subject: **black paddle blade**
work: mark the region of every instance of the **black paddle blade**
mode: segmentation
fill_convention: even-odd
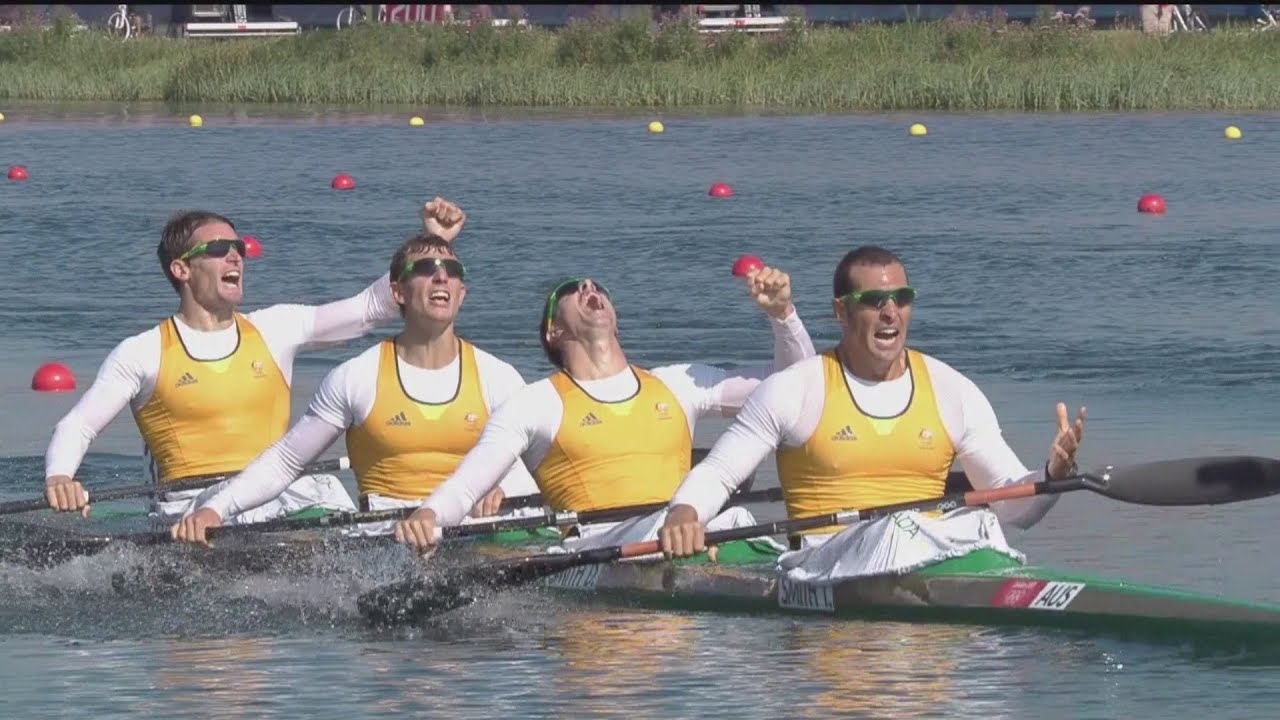
[[[367,621],[377,626],[411,625],[425,621],[436,615],[471,604],[488,592],[518,587],[583,562],[583,553],[532,556],[471,566],[443,573],[439,578],[412,579],[389,584],[366,592],[357,599],[357,609]]]
[[[1191,458],[1146,463],[1123,467],[1111,467],[1092,473],[1083,480],[1086,487],[1108,497],[1130,503],[1163,506],[1213,505],[1259,499],[1280,493],[1280,461],[1268,458],[1249,456],[1224,456],[1225,457]]]
[[[438,614],[471,604],[477,595],[453,580],[447,578],[438,582],[422,579],[406,580],[382,586],[364,593],[357,600],[357,607],[360,614],[369,624],[379,627],[388,627],[419,624]]]

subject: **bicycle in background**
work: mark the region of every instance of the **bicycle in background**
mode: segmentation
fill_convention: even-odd
[[[1208,27],[1198,12],[1190,4],[1176,5],[1168,6],[1172,9],[1171,30],[1175,32],[1202,31],[1208,31]]]
[[[369,22],[370,18],[368,14],[365,10],[366,6],[353,4],[339,11],[336,22],[336,26],[338,30],[349,28],[355,24]],[[385,22],[385,5],[379,5],[376,21],[380,23]]]

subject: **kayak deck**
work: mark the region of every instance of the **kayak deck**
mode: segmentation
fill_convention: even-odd
[[[912,573],[845,580],[826,585],[791,582],[777,576],[765,554],[718,564],[657,562],[583,566],[548,577],[546,587],[584,599],[660,609],[727,612],[802,614],[851,619],[972,624],[1064,627],[1155,634],[1256,637],[1260,634],[1280,635],[1280,605],[1233,600],[1171,588],[1023,565],[993,551],[982,550],[961,558],[944,561]]]

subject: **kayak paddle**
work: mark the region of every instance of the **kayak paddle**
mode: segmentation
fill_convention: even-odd
[[[91,503],[141,496],[156,493],[165,493],[207,488],[235,475],[223,473],[188,477],[169,483],[146,483],[96,491],[90,495]],[[47,498],[42,496],[38,498],[0,503],[0,515],[17,513],[50,508]],[[316,462],[304,467],[302,474],[309,474],[341,470],[350,468],[349,458],[343,457]]]
[[[667,500],[644,504],[581,512],[547,510],[541,514],[468,523],[439,529],[441,538],[453,538],[491,534],[513,530],[529,530],[547,527],[563,527],[578,524],[617,522],[655,512],[668,506]],[[392,521],[406,518],[420,507],[419,506],[360,512],[339,512],[311,518],[280,518],[255,523],[214,527],[207,530],[207,539],[250,533],[278,532],[317,528],[327,529],[359,524]],[[781,501],[783,497],[780,487],[764,490],[734,493],[728,504],[743,504]],[[103,540],[149,545],[172,541],[169,531],[125,535],[107,536]]]
[[[319,528],[332,528],[359,524],[400,520],[406,518],[417,510],[415,507],[359,512],[338,512],[315,518],[281,518],[256,523],[212,528],[208,532],[209,538],[228,533],[251,532],[272,532]],[[572,513],[549,511],[541,515],[475,524],[492,525],[493,529],[481,532],[500,532],[512,529],[526,529],[555,526],[552,517],[572,515]],[[781,487],[755,491],[739,491],[731,495],[727,505],[736,505],[783,501]],[[543,497],[539,494],[504,499],[500,505],[498,513],[543,505]],[[667,506],[667,501],[617,508],[602,512],[612,512],[619,515],[619,519],[655,512]],[[956,471],[948,474],[948,488],[971,488],[964,473]],[[588,524],[592,522],[611,522],[611,520],[588,519],[575,521],[568,524]],[[443,537],[451,537],[449,528],[443,530]]]
[[[1280,493],[1280,460],[1248,456],[1174,459],[1121,467],[1108,466],[1099,471],[1058,479],[950,494],[936,498],[785,520],[707,533],[704,541],[706,546],[776,534],[787,534],[830,525],[848,525],[859,521],[874,520],[905,511],[946,512],[963,507],[974,507],[1009,500],[1087,489],[1112,499],[1135,504],[1162,506],[1210,505],[1252,500]],[[661,549],[658,539],[567,553],[549,553],[471,566],[446,575],[442,580],[411,579],[385,585],[362,594],[357,603],[361,614],[374,623],[387,624],[447,611],[473,602],[478,588],[502,589],[518,586],[579,566],[606,563],[658,553]]]

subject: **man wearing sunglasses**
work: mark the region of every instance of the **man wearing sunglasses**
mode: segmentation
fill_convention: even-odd
[[[774,363],[730,371],[707,365],[679,364],[645,370],[629,363],[617,337],[617,316],[608,289],[588,278],[573,279],[557,284],[547,296],[539,320],[539,339],[548,358],[558,372],[521,390],[491,417],[478,442],[454,472],[411,517],[396,524],[396,540],[424,549],[436,543],[435,528],[460,524],[473,504],[492,490],[514,463],[524,459],[548,505],[558,510],[582,512],[667,501],[690,465],[692,439],[697,420],[712,414],[732,416],[762,378],[814,353],[813,345],[792,304],[789,276],[768,266],[746,276],[747,291],[770,317],[774,346]],[[642,517],[614,526],[578,529],[593,536],[565,543],[606,542],[619,537],[640,537],[656,532],[659,519]],[[750,514],[738,507],[723,517],[725,524],[740,525]]]
[[[386,275],[355,296],[320,306],[281,304],[244,314],[235,309],[243,302],[245,248],[230,220],[213,212],[191,211],[175,215],[163,229],[157,253],[163,271],[179,297],[179,311],[153,328],[124,340],[108,355],[90,388],[58,423],[46,453],[46,497],[54,510],[89,512],[89,493],[72,478],[95,436],[128,405],[142,435],[153,479],[162,485],[189,476],[234,474],[286,433],[290,417],[290,390],[294,357],[304,349],[356,338],[393,319],[397,312]],[[330,509],[354,510],[354,504],[335,476],[321,475],[300,478],[279,500],[235,521],[254,522],[316,506]],[[436,198],[423,206],[425,227],[451,239],[459,233],[466,218],[453,203]],[[162,517],[186,513],[201,490],[166,493],[155,509]]]
[[[170,529],[176,540],[207,544],[205,529],[221,525],[224,519],[261,507],[285,491],[291,480],[344,433],[362,510],[378,510],[416,506],[451,473],[476,442],[492,410],[525,385],[516,368],[458,337],[453,326],[466,294],[465,268],[446,239],[426,233],[407,240],[393,255],[390,266],[391,294],[404,319],[403,331],[338,366],[324,379],[308,410],[293,428],[215,495]],[[498,492],[472,510],[474,516],[495,514],[503,494],[513,496],[536,493],[536,487],[523,463],[512,464]],[[389,523],[362,525],[361,532],[377,535],[389,531]]]
[[[675,493],[659,539],[667,556],[684,557],[704,550],[704,524],[767,455],[774,450],[789,519],[941,497],[952,462],[958,458],[972,486],[981,489],[1069,475],[1084,430],[1085,408],[1070,425],[1065,405],[1057,404],[1058,427],[1044,468],[1030,473],[1005,442],[991,405],[975,384],[950,366],[906,345],[916,291],[909,286],[903,263],[892,253],[879,247],[862,247],[847,254],[835,270],[833,310],[843,332],[837,347],[766,378],[704,460],[693,468]],[[875,522],[818,528],[792,539],[791,566],[818,563],[828,573],[876,574],[900,572],[985,547],[1020,558],[1005,542],[995,514],[965,508],[936,519],[911,512]],[[1037,523],[1056,501],[1055,495],[998,503],[998,516],[1023,529]]]

